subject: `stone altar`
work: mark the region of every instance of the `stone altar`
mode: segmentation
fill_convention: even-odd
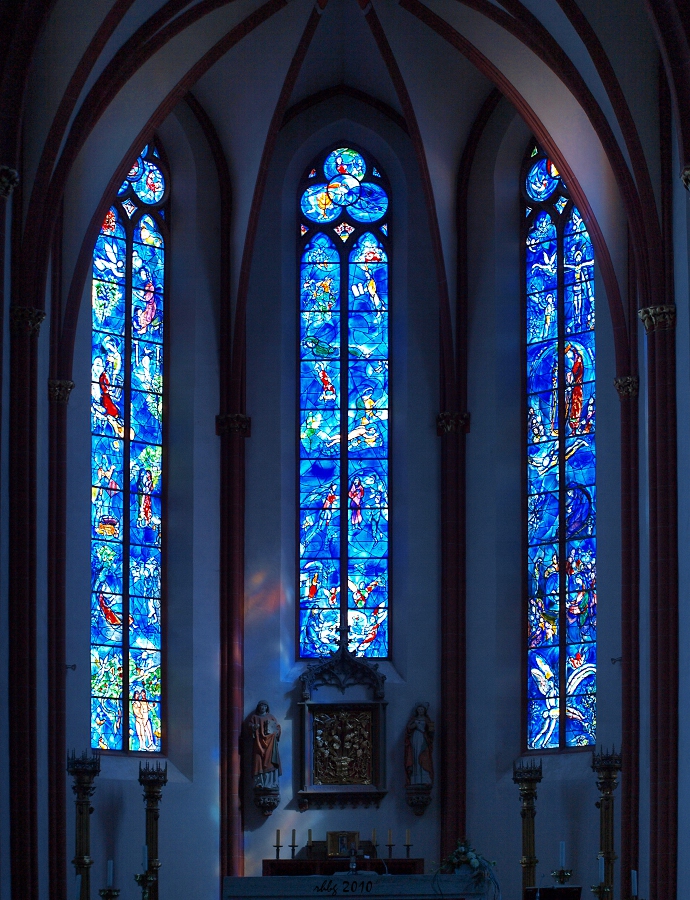
[[[394,898],[409,900],[436,900],[440,897],[449,900],[482,900],[486,893],[468,887],[467,877],[461,875],[379,875],[373,872],[358,871],[352,874],[341,873],[329,875],[256,877],[225,877],[223,884],[223,900],[315,900],[344,897],[349,900],[349,895],[387,900]]]

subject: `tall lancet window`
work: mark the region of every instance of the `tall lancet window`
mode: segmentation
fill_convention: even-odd
[[[299,446],[299,656],[305,658],[327,656],[345,644],[355,655],[380,658],[389,656],[389,419],[388,184],[379,166],[367,154],[349,147],[339,147],[321,156],[305,173],[300,187],[299,378],[300,441]]]
[[[92,472],[91,531],[91,742],[101,750],[158,752],[162,750],[161,621],[161,596],[164,566],[163,514],[164,380],[163,313],[164,309],[167,173],[155,145],[148,144],[137,157],[103,223],[93,254],[92,310],[91,463]]]
[[[533,144],[523,169],[526,323],[526,403],[527,665],[527,749],[555,749],[592,745],[596,739],[596,572],[595,323],[594,252],[586,226],[554,164]]]

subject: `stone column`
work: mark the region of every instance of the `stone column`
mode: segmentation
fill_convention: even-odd
[[[536,866],[538,862],[535,847],[535,822],[536,810],[535,803],[537,796],[537,785],[542,779],[542,764],[540,759],[538,766],[532,762],[526,764],[522,763],[514,764],[513,782],[518,785],[521,799],[522,834],[522,857],[520,861],[523,870],[522,881],[523,894],[525,888],[534,886],[536,879]]]

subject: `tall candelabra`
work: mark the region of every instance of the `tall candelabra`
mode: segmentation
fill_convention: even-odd
[[[536,881],[536,866],[538,862],[535,853],[535,825],[534,821],[536,814],[535,802],[537,797],[537,785],[542,779],[542,764],[540,760],[538,765],[533,762],[514,764],[513,781],[518,785],[521,801],[522,833],[522,857],[520,861],[522,868],[522,880],[523,894],[525,888],[534,886]]]
[[[618,785],[617,776],[622,766],[622,758],[620,753],[616,753],[615,748],[609,753],[602,749],[601,754],[593,751],[592,762],[592,768],[597,777],[597,786],[600,792],[600,798],[596,805],[600,811],[600,850],[599,855],[604,861],[604,877],[603,886],[609,889],[609,896],[613,894],[614,876],[614,863],[617,858],[614,849],[614,802],[613,793]]]
[[[100,772],[100,756],[97,750],[93,750],[89,756],[85,750],[78,758],[73,750],[67,757],[67,771],[73,779],[73,791],[76,797],[75,804],[76,810],[75,833],[75,855],[72,861],[80,887],[79,895],[81,900],[90,900],[90,869],[93,863],[90,853],[90,816],[93,811],[90,801],[95,790],[94,781]]]
[[[159,761],[155,766],[149,766],[148,761],[144,766],[140,762],[139,775],[139,782],[142,786],[144,791],[143,795],[146,806],[146,824],[145,829],[147,853],[147,867],[144,873],[146,884],[138,881],[142,887],[142,893],[146,890],[146,897],[150,900],[158,900],[158,871],[161,865],[158,855],[158,833],[159,805],[162,795],[162,789],[167,782],[167,762],[162,768]]]

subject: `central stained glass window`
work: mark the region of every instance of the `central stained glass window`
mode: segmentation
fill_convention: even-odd
[[[381,169],[366,153],[347,147],[339,147],[321,156],[306,172],[300,186],[299,381],[300,438],[299,469],[299,656],[305,658],[329,656],[344,643],[354,655],[385,659],[389,654],[389,422],[388,185]]]
[[[596,743],[596,498],[594,254],[590,235],[555,165],[534,144],[523,168],[523,181],[526,312],[527,600],[527,748],[537,750],[585,746]]]

